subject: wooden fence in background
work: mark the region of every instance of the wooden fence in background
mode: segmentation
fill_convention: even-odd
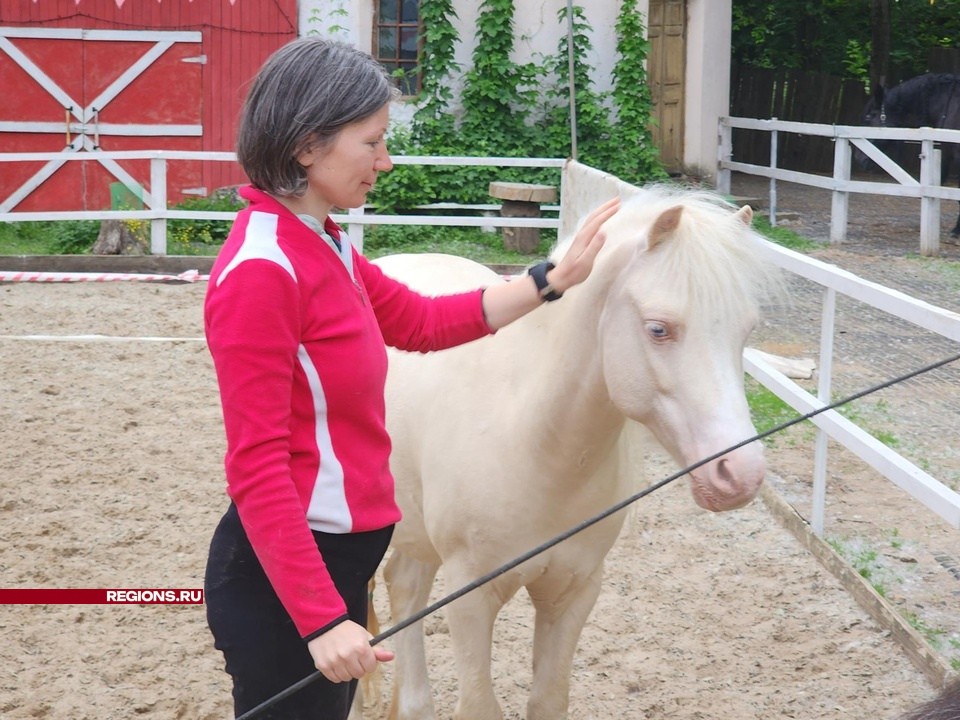
[[[829,125],[858,125],[869,96],[859,81],[845,80],[829,75],[791,70],[773,70],[743,66],[734,66],[731,79],[731,115],[737,117],[784,120]],[[834,149],[830,139],[807,137],[785,133],[781,136],[778,149],[778,166],[786,169],[814,173],[830,173],[833,167]],[[767,166],[770,161],[770,137],[768,133],[745,129],[735,129],[733,141],[736,161]]]

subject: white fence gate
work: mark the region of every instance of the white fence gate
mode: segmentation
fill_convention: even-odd
[[[769,212],[772,224],[776,224],[777,180],[830,190],[833,194],[830,237],[831,243],[841,243],[846,239],[849,193],[860,193],[919,198],[921,202],[921,223],[920,254],[927,256],[938,254],[940,231],[940,201],[944,199],[960,201],[960,188],[947,188],[942,185],[940,175],[940,150],[935,147],[938,142],[960,144],[960,131],[928,128],[913,129],[823,125],[798,122],[731,117],[719,120],[719,167],[717,186],[720,192],[730,194],[731,171],[770,178]],[[778,136],[780,132],[832,138],[835,142],[834,169],[832,177],[778,168]],[[738,162],[733,144],[733,128],[770,132],[770,166],[764,166]],[[874,140],[918,143],[921,163],[920,179],[914,178],[891,158],[873,144]],[[851,179],[852,151],[854,147],[878,164],[895,182],[855,181]]]

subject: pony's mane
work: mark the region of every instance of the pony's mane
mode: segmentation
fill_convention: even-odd
[[[627,255],[618,248],[639,248],[646,245],[649,232],[655,220],[664,212],[679,205],[684,209],[677,229],[640,261],[658,263],[658,270],[678,298],[685,298],[692,306],[711,307],[724,313],[741,313],[745,306],[759,307],[767,298],[783,296],[782,276],[763,252],[763,239],[735,215],[737,208],[717,193],[665,185],[654,185],[642,188],[625,202],[616,216],[608,223],[606,245],[597,260],[598,266],[606,261],[622,263]],[[551,255],[556,259],[563,257],[573,239],[568,238],[559,243]]]

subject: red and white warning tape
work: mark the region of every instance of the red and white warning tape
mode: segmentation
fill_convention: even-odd
[[[112,336],[97,334],[71,335],[44,335],[35,334],[31,335],[0,335],[0,341],[28,341],[80,343],[85,342],[148,342],[171,343],[175,344],[182,343],[206,342],[205,337],[175,337],[153,336]]]
[[[30,282],[49,283],[72,282],[104,282],[127,281],[156,282],[182,282],[189,283],[208,280],[210,275],[202,275],[196,270],[188,270],[175,275],[167,274],[109,273],[8,271],[0,270],[0,282]]]

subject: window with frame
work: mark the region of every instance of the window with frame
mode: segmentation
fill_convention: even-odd
[[[419,0],[376,0],[373,33],[373,54],[382,65],[391,73],[397,75],[402,74],[397,80],[399,88],[404,95],[417,95],[420,88],[418,71]]]

